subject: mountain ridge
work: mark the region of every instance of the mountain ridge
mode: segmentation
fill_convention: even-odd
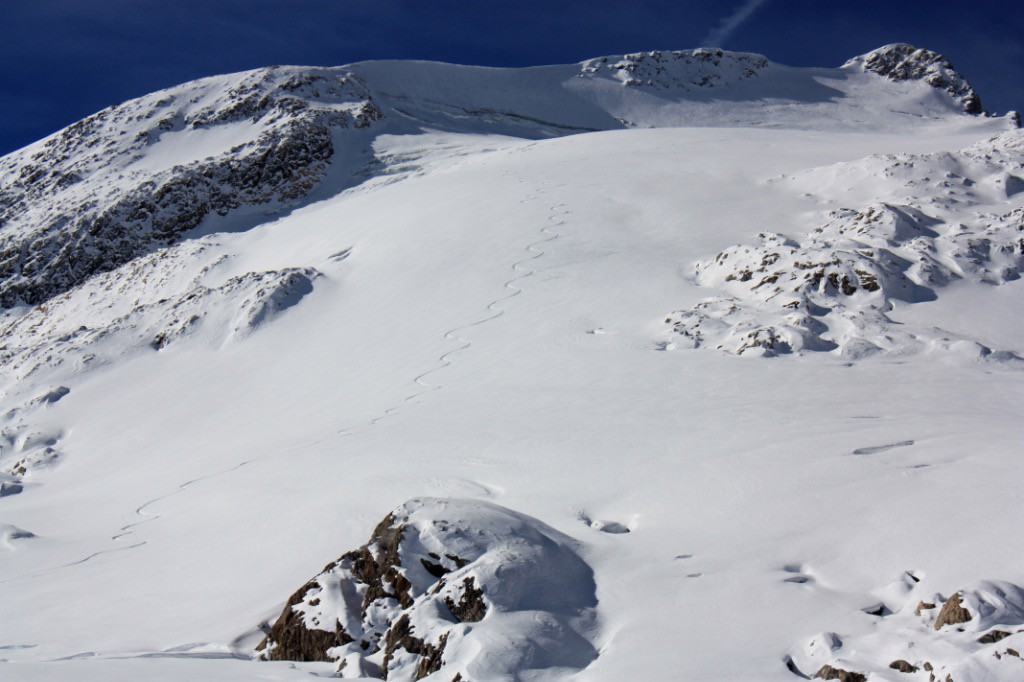
[[[576,65],[514,69],[484,69],[435,63],[364,62],[342,67],[272,67],[193,81],[103,110],[31,146],[0,159],[0,307],[38,304],[94,275],[176,241],[209,217],[248,207],[266,213],[296,205],[325,179],[329,166],[346,167],[350,185],[382,169],[372,162],[372,140],[357,136],[347,143],[337,138],[338,131],[376,129],[389,133],[413,132],[419,126],[542,138],[601,129],[687,125],[759,125],[767,112],[785,121],[784,109],[810,121],[800,108],[824,106],[832,98],[864,98],[863,93],[844,94],[816,77],[821,70],[780,67],[757,55],[702,48],[688,51],[640,53],[587,60]],[[919,50],[909,55],[897,44],[851,60],[873,75],[884,55],[899,54],[901,61],[884,76],[899,83],[942,76],[928,90],[948,95],[952,103],[980,101],[962,78],[937,54]],[[933,117],[945,115],[914,95],[904,105]],[[918,125],[917,117],[891,113],[889,126]],[[749,88],[764,78],[768,89]],[[894,97],[883,89],[877,97]]]
[[[1024,574],[1015,538],[1021,476],[1019,409],[1023,403],[1024,135],[1009,119],[967,114],[955,91],[860,68],[795,69],[715,50],[646,53],[522,70],[369,62],[339,69],[286,67],[211,78],[139,99],[2,161],[7,308],[0,316],[0,666],[17,679],[291,680],[319,676],[449,681],[453,678],[789,680],[831,675],[1019,680]],[[931,56],[891,71],[930,73]]]

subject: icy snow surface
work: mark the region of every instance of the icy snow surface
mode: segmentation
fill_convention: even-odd
[[[293,592],[343,553],[361,546],[384,515],[404,508],[431,552],[431,525],[458,509],[458,533],[485,537],[463,571],[478,578],[490,610],[481,621],[455,624],[420,569],[414,635],[450,632],[451,661],[427,679],[715,680],[798,680],[828,665],[879,680],[928,680],[924,664],[956,680],[1024,680],[1024,586],[1022,430],[1024,135],[1003,118],[969,116],[945,90],[853,69],[789,69],[753,55],[693,51],[603,58],[575,65],[513,71],[390,61],[311,71],[336,90],[302,79],[299,66],[209,79],[122,105],[72,142],[67,160],[47,158],[45,140],[1,160],[8,220],[0,228],[14,303],[0,320],[0,679],[292,680],[334,675],[337,662],[252,661],[255,649]],[[66,216],[81,210],[126,217],[107,261],[81,264],[66,242],[106,249]],[[173,231],[158,234],[130,202],[165,180],[181,190]],[[501,598],[501,588],[532,594],[560,576],[554,556],[577,572],[564,607]],[[307,166],[308,176],[249,175],[283,139]],[[541,561],[507,585],[493,564],[519,543]],[[27,180],[32,165],[81,174],[51,195]],[[935,616],[958,593],[973,620],[934,629]],[[350,647],[342,674],[375,674],[377,661]],[[417,662],[409,658],[390,679],[414,679]],[[208,212],[177,212],[203,196]],[[231,98],[256,93],[239,115]],[[240,174],[218,175],[232,157]],[[311,129],[323,145],[300,146]],[[918,672],[889,668],[900,659]]]

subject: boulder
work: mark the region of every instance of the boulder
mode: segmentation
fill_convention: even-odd
[[[342,555],[293,594],[256,652],[263,660],[338,661],[342,676],[350,670],[389,680],[418,680],[443,670],[443,678],[490,679],[553,668],[584,668],[598,653],[583,634],[592,631],[597,600],[592,570],[577,554],[574,541],[537,520],[493,504],[474,500],[421,498],[410,500],[386,516],[376,527],[365,545]]]

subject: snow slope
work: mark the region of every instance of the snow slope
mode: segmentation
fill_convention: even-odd
[[[1022,564],[1015,537],[1022,507],[1021,237],[1024,136],[1005,119],[968,115],[954,93],[919,80],[892,80],[855,62],[840,69],[789,69],[753,55],[693,51],[630,56],[516,71],[415,63],[364,63],[333,70],[289,67],[201,81],[107,110],[97,134],[61,134],[1,160],[5,216],[0,235],[17,268],[4,272],[3,358],[0,457],[0,676],[16,679],[297,679],[335,673],[337,662],[252,661],[256,648],[292,593],[345,552],[361,546],[386,513],[402,507],[422,530],[457,508],[461,529],[491,528],[471,567],[491,609],[477,625],[453,622],[422,572],[415,574],[414,636],[448,637],[453,649],[428,679],[793,680],[829,665],[881,679],[927,679],[926,660],[942,680],[1020,679]],[[566,591],[574,615],[546,649],[536,620],[523,618],[484,558],[515,544],[519,532],[593,577]],[[973,621],[936,630],[922,600],[940,605],[960,589]],[[780,301],[755,284],[821,266],[822,276]],[[168,230],[135,210],[139,199],[168,184]],[[82,176],[66,188],[31,188],[32,166]],[[374,674],[381,660],[346,649],[344,674]],[[736,355],[744,335],[759,328],[787,341]],[[544,560],[511,588],[530,595],[549,579]],[[700,344],[682,342],[700,314],[716,322]],[[353,616],[368,633],[399,612]],[[415,679],[419,663],[404,659],[395,679]],[[1010,634],[996,643],[976,642],[994,628]],[[899,658],[920,670],[904,674],[887,666]],[[169,129],[139,137],[167,114]],[[96,221],[117,235],[97,240]]]

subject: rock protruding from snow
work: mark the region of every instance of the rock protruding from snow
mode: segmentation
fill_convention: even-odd
[[[581,632],[593,622],[596,599],[593,572],[576,552],[573,541],[537,520],[493,504],[471,499],[412,499],[385,517],[362,548],[345,554],[293,594],[257,651],[261,658],[272,660],[338,661],[341,674],[399,680],[417,680],[442,670],[445,680],[461,675],[463,679],[495,679],[548,670],[585,668],[598,654]]]
[[[964,221],[963,208],[981,203],[984,192],[995,204],[1013,195],[1024,164],[1022,135],[1014,130],[955,154],[885,156],[814,172],[791,181],[799,188],[823,187],[815,180],[823,176],[840,183],[859,182],[869,187],[876,177],[889,184],[878,185],[882,200],[861,210],[841,209],[828,212],[826,222],[796,240],[763,231],[755,244],[733,246],[695,265],[695,283],[726,293],[667,316],[669,348],[714,348],[737,354],[774,355],[804,351],[833,351],[854,359],[876,353],[909,354],[937,350],[973,357],[1016,361],[1016,356],[996,352],[975,340],[937,328],[897,324],[888,317],[894,302],[913,303],[934,300],[945,285],[960,280],[995,285],[1018,279],[1024,269],[1024,210],[1017,208],[1002,214],[975,213]]]
[[[973,619],[971,614],[963,605],[962,595],[958,593],[951,596],[942,607],[934,624],[934,629],[939,630],[946,625],[955,625],[967,622]]]
[[[944,603],[937,616],[935,609],[915,609],[912,605],[925,593],[926,587],[917,581],[898,596],[891,592],[884,613],[874,617],[878,620],[871,630],[862,634],[832,639],[833,647],[815,646],[820,636],[793,650],[787,658],[797,673],[805,675],[816,669],[821,679],[890,679],[893,670],[909,675],[927,672],[932,680],[1015,680],[1024,679],[1024,662],[1018,657],[1024,643],[1024,588],[1006,581],[980,581],[954,593],[947,600],[936,594],[929,597],[932,602]],[[842,671],[862,671],[859,678],[837,677]]]
[[[908,44],[898,43],[888,45],[851,59],[842,68],[857,68],[878,74],[892,81],[905,81],[918,80],[947,93],[962,105],[965,112],[971,114],[985,114],[980,97],[963,76],[956,71],[951,63],[940,54],[924,49],[920,49]]]
[[[860,673],[830,666],[831,665],[825,665],[814,674],[814,679],[831,680],[836,680],[839,682],[867,682],[867,677]]]

